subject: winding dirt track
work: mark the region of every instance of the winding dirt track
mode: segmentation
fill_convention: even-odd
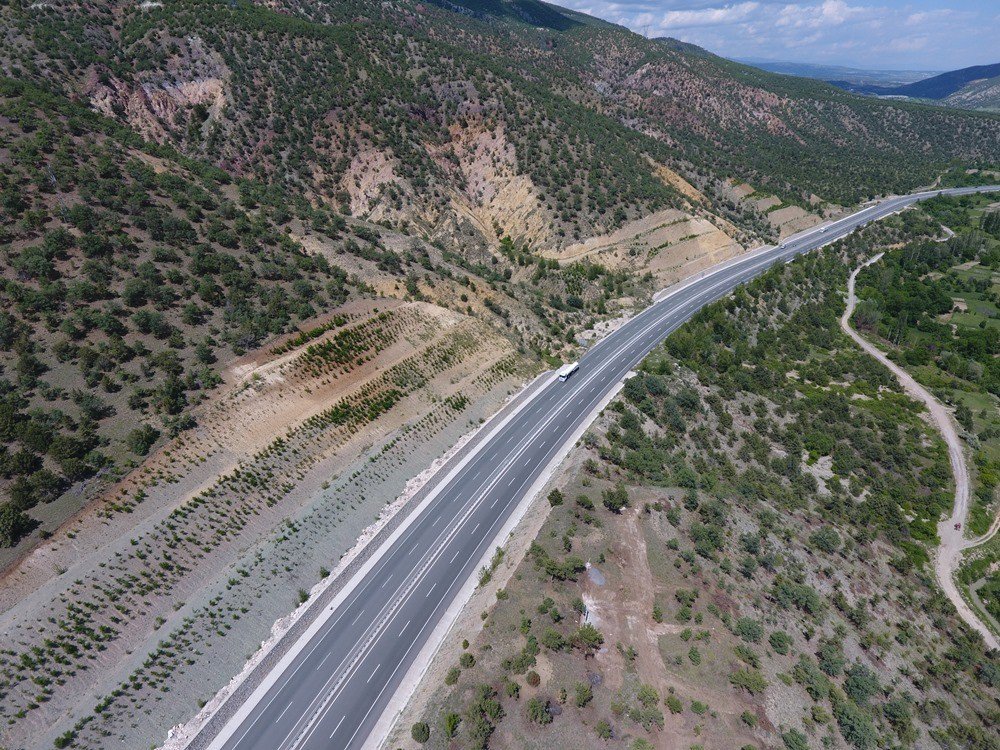
[[[908,395],[924,403],[947,444],[950,462],[955,480],[955,498],[951,516],[939,522],[938,531],[941,542],[935,557],[935,574],[941,587],[964,621],[982,635],[988,647],[994,649],[1000,648],[1000,642],[962,597],[954,580],[954,573],[961,560],[963,550],[982,543],[992,537],[1000,527],[1000,515],[996,518],[988,532],[978,539],[965,540],[961,530],[955,528],[957,524],[964,526],[968,512],[969,496],[969,476],[956,424],[949,411],[909,374],[886,357],[884,353],[860,335],[849,323],[856,305],[855,284],[859,271],[883,258],[884,253],[879,253],[854,269],[849,278],[846,310],[840,320],[842,329],[866,352],[887,367],[896,377]]]

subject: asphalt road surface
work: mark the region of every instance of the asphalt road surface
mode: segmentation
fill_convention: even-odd
[[[805,231],[778,246],[725,264],[669,294],[592,347],[580,360],[580,369],[565,382],[551,381],[513,418],[487,438],[478,453],[447,482],[338,607],[323,615],[327,621],[299,649],[295,657],[280,674],[272,674],[273,683],[266,693],[230,722],[209,746],[215,750],[336,750],[362,747],[422,646],[494,540],[495,536],[544,468],[611,390],[658,344],[703,306],[722,297],[774,264],[814,249],[919,200],[942,192],[953,194],[1000,189],[996,186],[927,192],[889,199],[820,228]],[[437,476],[447,477],[453,467],[446,465]]]

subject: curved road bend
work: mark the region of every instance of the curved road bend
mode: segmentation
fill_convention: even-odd
[[[705,305],[724,296],[773,265],[847,235],[856,228],[941,192],[953,194],[1000,190],[1000,186],[932,191],[891,198],[821,227],[802,232],[779,246],[737,258],[677,288],[592,347],[581,359],[579,371],[563,384],[554,380],[507,423],[486,438],[480,450],[443,487],[339,605],[319,617],[327,620],[303,643],[296,644],[297,653],[280,674],[271,674],[270,687],[258,689],[240,711],[209,744],[210,750],[335,750],[361,748],[423,645],[491,545],[499,530],[547,464],[616,384],[661,341]],[[437,475],[446,478],[455,466],[445,465]]]
[[[937,523],[940,542],[935,555],[935,572],[940,586],[962,619],[982,636],[988,648],[999,649],[1000,643],[997,638],[962,596],[954,577],[955,572],[962,559],[962,551],[991,537],[990,531],[980,539],[966,540],[961,528],[967,521],[970,492],[970,481],[963,448],[956,422],[944,405],[925,388],[908,372],[891,360],[873,343],[864,337],[850,322],[856,306],[856,279],[860,271],[880,260],[884,254],[880,252],[854,269],[848,278],[847,303],[840,321],[841,327],[863,350],[891,371],[909,396],[924,403],[930,416],[948,447],[949,459],[955,483],[954,501],[951,515]],[[990,529],[995,531],[996,519]]]

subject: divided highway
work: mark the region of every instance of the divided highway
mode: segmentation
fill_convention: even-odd
[[[355,586],[321,617],[287,658],[208,745],[211,750],[334,750],[361,748],[432,631],[494,543],[494,539],[524,495],[577,429],[587,422],[598,405],[651,350],[703,306],[723,296],[773,265],[814,249],[915,202],[941,193],[954,194],[1000,190],[994,186],[925,192],[889,199],[819,228],[800,233],[783,244],[726,263],[676,289],[591,348],[580,360],[580,369],[564,383],[552,379],[521,410],[492,430],[473,454],[444,466],[438,474],[440,485]]]

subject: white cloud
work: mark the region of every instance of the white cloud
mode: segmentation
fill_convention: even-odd
[[[925,25],[929,22],[938,22],[950,18],[954,15],[954,10],[947,8],[928,11],[921,11],[910,14],[905,20],[904,25],[909,27]]]
[[[687,28],[691,27],[733,24],[746,19],[761,7],[759,3],[751,1],[722,7],[684,10],[669,10],[663,16],[660,24],[662,28]]]
[[[782,59],[877,68],[946,69],[998,61],[995,32],[1000,22],[994,0],[799,0],[549,0],[628,27],[647,36],[673,36],[728,56],[778,60]]]
[[[879,9],[862,6],[851,6],[842,0],[826,0],[822,3],[817,5],[787,4],[779,10],[776,23],[779,27],[820,29],[839,26],[851,20],[875,15]]]

